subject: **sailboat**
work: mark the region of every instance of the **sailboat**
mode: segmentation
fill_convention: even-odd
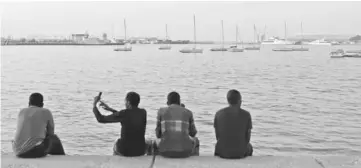
[[[193,18],[194,18],[194,47],[192,48],[185,48],[180,50],[181,53],[203,53],[203,49],[199,48],[197,50],[196,46],[197,42],[196,41],[196,29],[195,18],[195,14]]]
[[[281,48],[277,48],[271,49],[274,51],[293,51],[293,49],[291,48],[283,47]],[[287,44],[287,36],[286,32],[287,32],[286,22],[284,23],[285,25],[285,44]]]
[[[303,30],[302,21],[301,24],[301,34],[302,38],[301,43],[301,48],[293,48],[293,51],[309,51],[309,49],[308,48],[304,48],[303,45],[303,38],[304,40],[303,35]]]
[[[160,46],[159,49],[160,50],[170,50],[171,48],[170,44],[168,44],[164,46]],[[166,23],[166,43],[167,43],[169,39],[168,38],[167,25]]]
[[[224,46],[224,33],[223,24],[223,20],[221,21],[222,29],[222,44],[221,48],[212,48],[211,51],[227,51],[226,47],[225,49]]]
[[[238,44],[237,46],[238,40],[238,24],[236,27],[236,41],[235,46],[231,46],[228,50],[230,52],[243,52],[244,50],[242,46],[242,48],[238,48]]]
[[[126,21],[124,18],[124,25],[125,39],[124,37],[125,46],[124,47],[116,48],[115,47],[114,51],[132,51],[132,46],[128,43],[125,41],[127,40],[126,37]]]
[[[245,47],[245,50],[260,50],[260,46],[252,46],[250,47]],[[256,36],[257,33],[256,31],[256,27],[254,24],[254,43],[258,43],[256,39],[257,34]]]

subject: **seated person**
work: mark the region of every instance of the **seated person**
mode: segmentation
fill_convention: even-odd
[[[52,114],[49,109],[44,108],[43,97],[40,93],[34,93],[30,95],[29,102],[29,107],[25,108],[21,110],[18,116],[18,120],[17,127],[14,140],[13,141],[13,150],[16,156],[22,158],[37,158],[46,156],[47,154],[56,155],[65,155],[64,149],[60,140],[54,133],[54,123]]]
[[[144,136],[145,134],[147,119],[147,114],[146,110],[138,107],[140,101],[140,97],[138,93],[132,92],[128,92],[125,99],[125,103],[126,109],[119,111],[115,110],[111,108],[105,103],[101,101],[99,105],[106,110],[111,112],[114,114],[103,116],[99,111],[97,107],[97,103],[101,100],[99,96],[94,97],[93,110],[94,114],[96,118],[99,123],[121,123],[121,136],[116,142],[113,149],[114,155],[133,156],[140,156],[145,155],[146,151],[151,147],[151,142],[146,141]]]
[[[194,122],[193,115],[191,111],[181,106],[180,95],[176,92],[172,92],[168,94],[168,99],[167,103],[168,107],[160,108],[158,112],[157,117],[156,136],[161,139],[157,140],[156,148],[157,153],[165,157],[182,158],[188,157],[194,155],[199,155],[199,140],[195,136],[197,132]]]
[[[250,143],[252,124],[251,116],[249,112],[241,108],[242,99],[241,98],[241,94],[236,90],[230,90],[227,95],[227,98],[229,106],[222,109],[217,112],[214,119],[214,125],[216,137],[217,141],[215,149],[215,155],[224,158],[242,158],[248,156],[252,156],[253,150],[252,146]]]

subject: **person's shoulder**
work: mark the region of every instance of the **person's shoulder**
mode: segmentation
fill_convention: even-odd
[[[225,107],[220,109],[216,112],[216,116],[219,115],[220,115],[226,111],[228,107]]]
[[[241,112],[247,114],[245,115],[251,116],[250,112],[242,108],[241,107]]]

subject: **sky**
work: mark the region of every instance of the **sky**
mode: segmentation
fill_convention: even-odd
[[[124,36],[123,19],[126,19],[127,29],[127,36],[142,36],[165,37],[165,24],[168,24],[168,33],[171,40],[193,40],[193,14],[196,18],[196,32],[197,40],[208,40],[217,41],[221,40],[221,19],[224,23],[224,37],[226,41],[235,40],[236,26],[238,24],[241,40],[253,40],[253,25],[255,24],[258,31],[262,32],[266,31],[268,36],[277,36],[284,37],[285,31],[285,21],[287,25],[287,36],[299,35],[301,31],[301,21],[303,25],[303,34],[361,34],[361,1],[347,2],[336,2],[288,1],[273,2],[269,1],[261,2],[253,2],[249,1],[243,2],[165,2],[117,2],[113,1],[105,2],[84,2],[9,2],[1,4],[1,36],[6,37],[10,35],[16,38],[21,37],[44,36],[63,36],[68,37],[74,33],[83,33],[87,31],[90,35],[100,37],[103,33],[107,33],[109,37],[114,37],[120,38]]]

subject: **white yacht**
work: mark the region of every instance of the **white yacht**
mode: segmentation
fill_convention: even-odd
[[[316,40],[309,43],[309,45],[326,45],[330,46],[333,45],[329,42],[328,42],[324,39],[319,39],[321,40]]]

